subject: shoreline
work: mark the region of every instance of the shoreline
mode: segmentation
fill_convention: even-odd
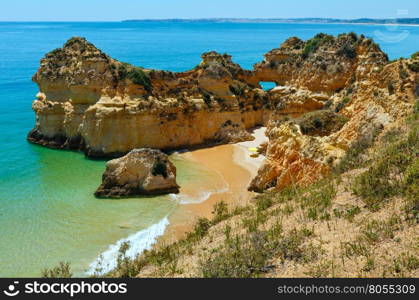
[[[197,219],[202,217],[211,218],[214,204],[220,201],[226,202],[230,209],[238,205],[245,205],[254,197],[255,193],[247,190],[249,183],[257,173],[257,171],[262,163],[264,157],[260,156],[256,159],[250,157],[250,153],[247,148],[255,147],[265,140],[264,132],[266,128],[262,127],[254,130],[252,134],[256,140],[232,144],[222,145],[181,153],[182,157],[195,161],[216,172],[222,176],[227,185],[226,189],[215,192],[211,192],[206,200],[198,203],[192,203],[180,204],[169,217],[169,224],[164,232],[153,246],[165,244],[174,242],[180,239],[193,228]]]
[[[179,202],[172,212],[162,219],[148,227],[119,240],[112,244],[91,263],[84,274],[94,275],[97,268],[102,268],[99,274],[104,274],[116,267],[116,262],[121,245],[125,242],[129,242],[130,246],[126,254],[129,258],[133,259],[145,251],[160,245],[176,242],[190,232],[199,218],[206,218],[211,219],[213,207],[217,202],[224,201],[230,209],[240,205],[246,205],[256,194],[246,189],[256,174],[264,159],[262,155],[256,158],[249,157],[252,152],[248,148],[255,148],[268,139],[264,136],[266,127],[260,127],[253,130],[252,135],[256,138],[252,141],[247,141],[234,144],[228,144],[213,146],[177,153],[180,157],[204,166],[220,176],[225,186],[217,190],[207,190],[199,191],[199,201],[185,202],[178,195],[170,194],[173,199]]]

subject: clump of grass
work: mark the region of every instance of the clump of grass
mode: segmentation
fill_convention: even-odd
[[[419,269],[419,256],[408,253],[401,253],[394,261],[395,266],[399,267],[395,268],[395,272],[399,272],[404,269],[411,271]]]
[[[300,204],[302,209],[307,212],[307,218],[315,220],[320,219],[324,220],[330,218],[330,214],[328,213],[328,209],[330,208],[332,201],[336,194],[335,183],[331,178],[327,178],[316,183],[310,186],[305,189],[303,195],[299,199]]]
[[[419,259],[417,255],[412,254],[404,252],[392,259],[392,260],[386,267],[383,271],[382,277],[390,276],[393,277],[407,277],[407,274],[413,272],[419,268]]]
[[[218,278],[235,278],[258,277],[262,274],[271,271],[275,266],[269,264],[269,259],[274,256],[279,256],[283,259],[301,260],[304,256],[304,250],[301,245],[306,237],[311,236],[313,232],[305,228],[298,230],[295,229],[286,234],[282,234],[282,228],[281,224],[277,223],[268,230],[261,231],[259,230],[254,231],[249,234],[231,236],[229,233],[224,243],[214,254],[201,262],[200,267],[203,277]]]
[[[345,155],[334,168],[334,174],[341,174],[350,170],[356,168],[365,164],[368,158],[366,154],[367,150],[373,145],[376,138],[380,132],[382,128],[376,127],[371,130],[371,135],[366,135],[361,137],[353,143],[348,149]]]
[[[403,196],[407,196],[412,199],[418,199],[418,180],[419,176],[418,157],[419,142],[418,133],[418,125],[413,123],[410,128],[408,136],[401,136],[393,142],[388,144],[377,156],[368,170],[355,178],[353,184],[353,193],[360,196],[368,207],[373,210],[377,210],[385,200],[397,195]],[[416,200],[413,206],[418,205]]]
[[[339,218],[343,217],[344,218],[350,222],[353,222],[355,216],[361,212],[361,209],[357,206],[352,206],[342,210],[340,210],[336,208],[333,211],[334,216]]]
[[[334,277],[333,272],[334,268],[333,261],[326,260],[319,263],[309,268],[309,269],[306,273],[309,277],[318,278]]]
[[[419,159],[415,159],[413,163],[407,167],[404,175],[403,182],[404,189],[403,192],[406,198],[406,203],[405,210],[409,218],[413,218],[417,221],[419,218]]]
[[[271,195],[265,194],[260,194],[255,198],[256,202],[256,207],[257,211],[263,211],[267,209],[272,206],[273,202]]]
[[[375,267],[375,261],[373,257],[369,257],[366,262],[363,268],[362,267],[362,271],[367,272],[368,272],[372,271]]]
[[[229,216],[228,210],[228,206],[226,202],[224,201],[220,201],[215,204],[212,212],[214,216],[212,222],[214,224],[218,223],[228,218]]]
[[[366,222],[366,224],[362,226],[361,233],[355,240],[347,242],[343,242],[341,245],[343,255],[347,257],[360,256],[366,257],[367,259],[371,258],[372,249],[374,248],[376,244],[384,240],[394,238],[394,232],[401,229],[401,220],[399,216],[395,215],[386,220],[373,220]]]
[[[349,258],[355,256],[359,256],[370,257],[370,249],[363,239],[358,238],[357,240],[347,242],[343,242],[341,245],[343,255],[344,255]]]
[[[130,247],[130,246],[129,242],[125,242],[121,244],[121,245],[118,252],[117,263],[117,268],[119,272],[119,277],[126,278],[133,277],[137,274],[139,270],[135,264],[133,264],[130,258],[126,256],[126,253]]]
[[[196,224],[195,223],[194,232],[193,230],[194,235],[200,238],[204,237],[207,233],[211,225],[210,221],[206,218],[199,218]]]
[[[41,277],[46,278],[70,278],[74,275],[71,272],[70,264],[67,262],[60,262],[59,265],[50,269],[44,269],[41,274]]]
[[[250,232],[254,232],[258,230],[259,225],[265,222],[267,218],[267,215],[261,211],[257,211],[255,216],[243,219],[243,224],[246,229]]]
[[[367,222],[362,231],[362,233],[368,243],[376,243],[382,240],[386,239],[390,239],[394,238],[394,232],[400,227],[401,220],[398,216],[394,216],[389,219],[385,221],[378,220],[374,220]]]
[[[201,268],[203,277],[216,278],[240,278],[249,277],[260,273],[267,269],[266,262],[269,256],[269,249],[267,249],[267,243],[266,234],[262,232],[256,232],[248,236],[237,236],[227,239],[226,238],[225,246],[218,255],[211,257],[202,264]]]

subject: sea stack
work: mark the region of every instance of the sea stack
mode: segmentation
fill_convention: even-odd
[[[102,178],[102,183],[96,191],[94,196],[106,198],[116,198],[143,195],[153,195],[175,193],[179,193],[179,187],[176,181],[176,168],[165,153],[158,150],[145,148],[135,149],[124,156],[120,158],[111,160],[107,163],[105,171]]]

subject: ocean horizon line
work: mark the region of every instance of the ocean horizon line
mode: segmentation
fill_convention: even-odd
[[[273,23],[296,24],[357,24],[361,25],[365,24],[372,25],[419,25],[419,17],[405,18],[337,18],[330,17],[324,18],[303,17],[299,18],[253,18],[239,17],[225,18],[212,17],[208,18],[150,18],[111,20],[0,20],[0,23],[117,23],[154,22],[174,22],[183,23],[198,22],[221,23]]]

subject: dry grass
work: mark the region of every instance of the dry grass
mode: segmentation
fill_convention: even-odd
[[[279,191],[263,193],[254,198],[251,204],[244,207],[229,208],[223,201],[215,205],[212,219],[198,219],[193,231],[177,242],[169,245],[160,245],[133,260],[123,257],[127,247],[121,250],[118,267],[107,275],[113,277],[419,277],[418,177],[418,109],[405,124],[395,131],[375,135],[373,140],[356,142],[333,174],[307,187],[292,186]]]

